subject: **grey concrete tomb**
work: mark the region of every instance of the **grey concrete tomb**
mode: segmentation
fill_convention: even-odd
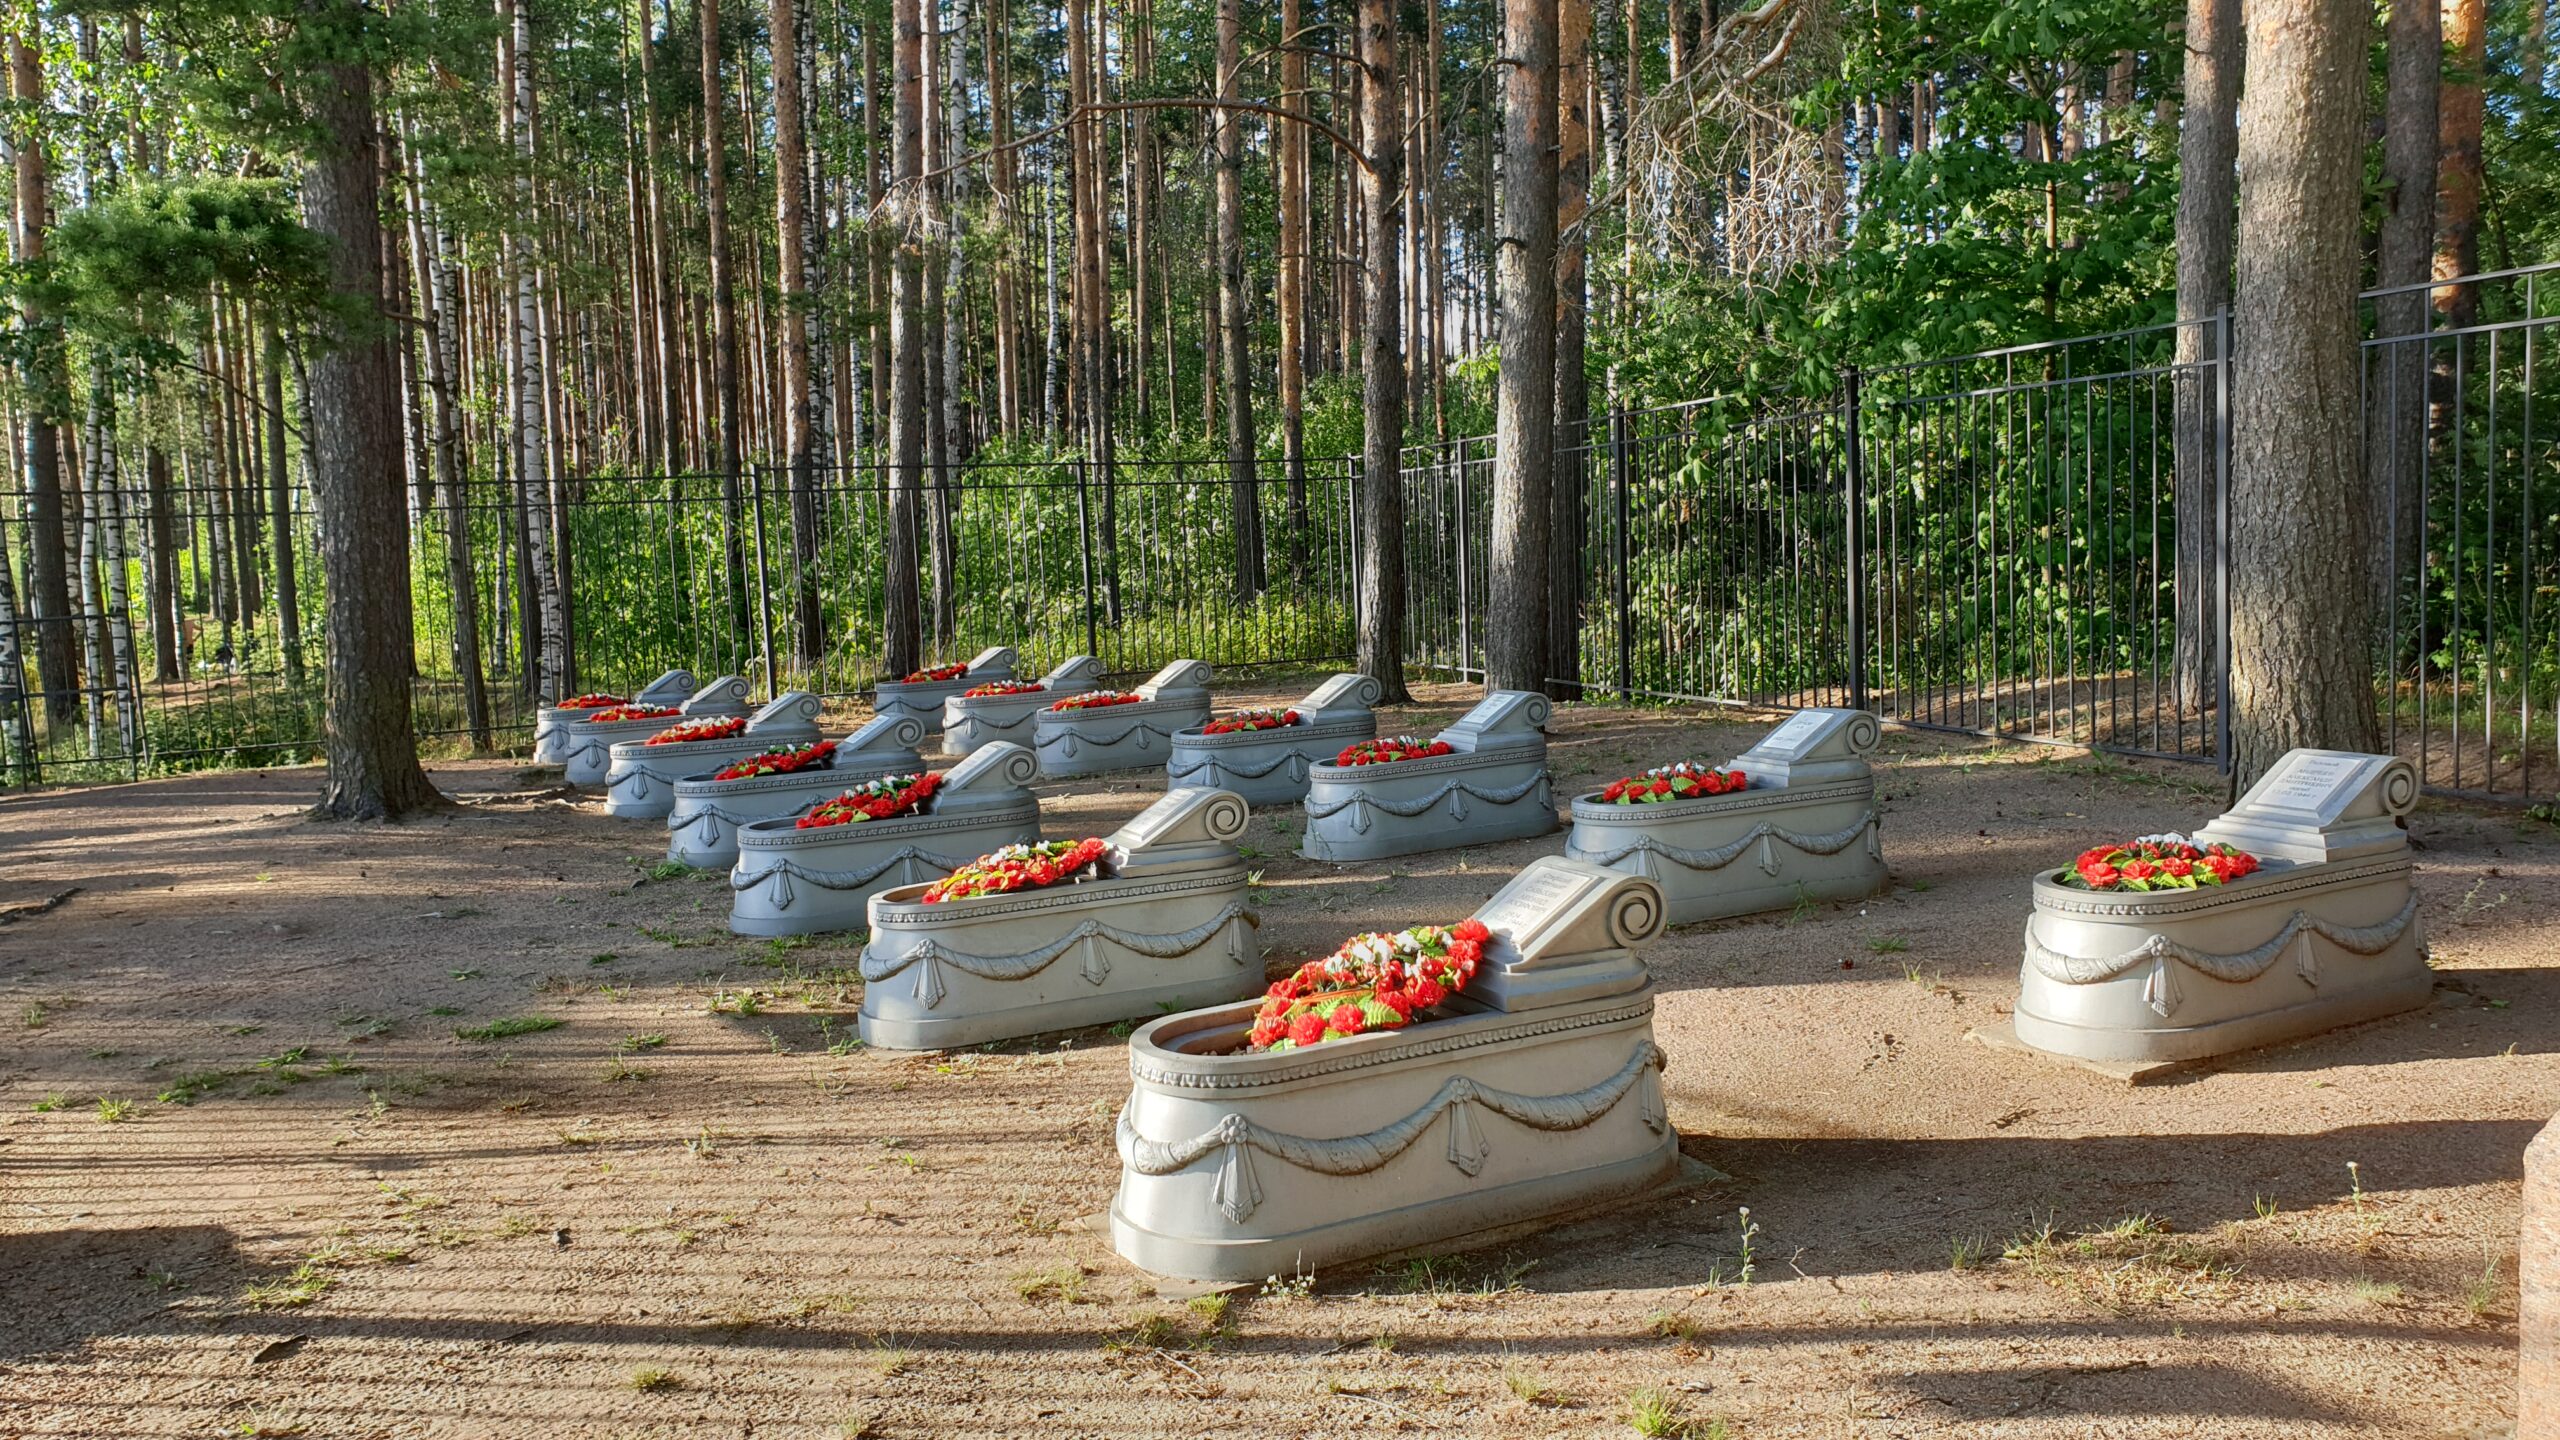
[[[690,720],[736,716],[748,713],[748,683],[741,677],[729,674],[704,685],[681,703],[675,716],[607,722],[573,721],[568,724],[562,759],[566,783],[586,787],[604,784],[610,769],[613,746],[626,740],[644,739],[670,726]]]
[[[1881,893],[1890,881],[1881,850],[1874,776],[1865,757],[1880,737],[1876,717],[1860,709],[1812,709],[1799,712],[1725,767],[1744,772],[1747,788],[1738,792],[1651,804],[1605,803],[1596,791],[1574,797],[1566,855],[1654,879],[1663,887],[1670,925],[1790,907],[1802,899],[1859,899]]]
[[[882,891],[869,902],[870,939],[859,964],[866,985],[858,1028],[867,1045],[894,1049],[945,1048],[1073,1028],[1259,993],[1264,986],[1256,917],[1248,907],[1246,868],[1233,843],[1249,818],[1246,803],[1228,792],[1193,788],[1171,791],[1107,839],[1101,879],[925,905],[922,885]]]
[[[735,737],[651,745],[645,736],[612,744],[606,781],[606,813],[620,819],[664,819],[674,808],[676,783],[688,775],[707,774],[736,761],[767,750],[809,744],[819,737],[817,722],[821,702],[806,692],[793,690],[773,700],[749,717],[745,729]],[[662,729],[681,722],[665,721]]]
[[[962,756],[999,741],[1009,741],[1029,747],[1033,743],[1036,715],[1057,699],[1097,689],[1105,672],[1101,662],[1091,655],[1079,655],[1057,666],[1038,682],[1038,689],[1013,694],[982,696],[955,693],[943,702],[941,750],[945,755]]]
[[[2389,756],[2298,749],[2281,758],[2229,811],[2193,834],[2195,843],[2224,842],[2259,857],[2261,869],[2229,884],[2188,890],[2098,893],[2064,886],[2051,867],[2035,877],[2019,997],[2012,1019],[2015,1039],[2036,1049],[2140,1078],[2144,1072],[2289,1040],[2425,1005],[2432,994],[2406,835],[2398,823],[2414,806],[2419,781],[2410,762]]]
[[[1061,778],[1160,766],[1170,753],[1173,733],[1205,722],[1209,712],[1211,667],[1197,660],[1176,660],[1133,689],[1140,699],[1134,703],[1063,711],[1045,708],[1035,713],[1035,748],[1044,777]]]
[[[796,815],[858,783],[885,775],[918,773],[925,768],[917,748],[925,737],[922,726],[911,715],[876,716],[840,742],[829,767],[717,781],[716,766],[676,781],[674,805],[667,818],[669,859],[696,869],[729,868],[738,857],[737,827],[758,819]]]
[[[1024,747],[1001,742],[976,752],[949,772],[923,812],[911,816],[801,829],[794,814],[749,822],[737,830],[738,856],[730,874],[732,932],[758,936],[811,934],[864,928],[870,898],[883,890],[929,882],[994,849],[1040,839],[1037,800],[1026,787],[1037,775],[1036,761]]]
[[[1552,710],[1547,698],[1528,691],[1494,692],[1434,738],[1453,745],[1454,754],[1355,767],[1323,762],[1311,767],[1300,855],[1313,860],[1353,861],[1544,835],[1556,828],[1543,726]]]
[[[1345,745],[1376,737],[1376,719],[1372,710],[1383,692],[1379,681],[1365,675],[1346,673],[1333,676],[1293,706],[1271,708],[1296,710],[1300,723],[1266,730],[1205,734],[1197,726],[1174,733],[1166,768],[1168,788],[1190,785],[1212,786],[1240,795],[1256,808],[1300,801],[1307,795],[1311,767],[1338,754]]]
[[[1257,1000],[1167,1016],[1138,1028],[1128,1044],[1134,1088],[1117,1124],[1121,1177],[1109,1220],[1115,1250],[1144,1270],[1203,1282],[1244,1282],[1316,1271],[1382,1253],[1450,1242],[1479,1231],[1576,1211],[1671,1179],[1680,1161],[1658,1074],[1666,1060],[1653,1035],[1654,988],[1635,950],[1662,929],[1661,891],[1651,880],[1551,856],[1531,863],[1475,914],[1494,934],[1475,982],[1440,1008],[1438,1018],[1292,1050],[1253,1054],[1246,1048]]]
[[[537,764],[562,764],[568,754],[569,726],[611,707],[568,707],[547,705],[538,707],[532,756]],[[691,670],[676,669],[667,671],[631,697],[630,704],[676,705],[694,692],[700,683]]]
[[[943,701],[976,685],[1014,678],[1018,653],[1010,646],[991,646],[974,656],[963,675],[947,680],[910,682],[885,678],[876,683],[872,699],[875,712],[881,715],[909,715],[918,720],[929,734],[938,734],[943,726]]]

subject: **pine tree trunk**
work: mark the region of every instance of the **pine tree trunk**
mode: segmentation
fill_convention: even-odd
[[[743,417],[739,368],[739,324],[728,212],[725,128],[726,93],[722,79],[722,35],[719,0],[698,0],[702,74],[702,135],[712,307],[712,381],[717,409],[714,465],[721,483],[725,594],[731,652],[742,659],[750,652],[747,537],[742,482]]]
[[[147,502],[147,535],[151,549],[148,568],[148,601],[152,616],[156,680],[172,683],[181,677],[180,640],[183,624],[183,608],[179,585],[169,457],[164,449],[155,442],[145,449],[145,490]]]
[[[566,644],[563,602],[555,564],[541,345],[540,278],[535,249],[513,224],[505,232],[505,253],[512,284],[510,413],[515,482],[521,499],[526,553],[524,582],[533,605],[528,632],[530,665],[524,679],[528,699],[566,698]],[[507,33],[502,53],[503,121],[513,156],[522,173],[519,220],[535,215],[532,187],[535,150],[529,9],[524,0],[498,0]]]
[[[278,611],[284,674],[289,684],[299,685],[303,678],[303,656],[291,489],[287,464],[285,413],[283,399],[284,345],[271,319],[264,328],[265,363],[261,368],[266,429],[266,464],[268,487],[275,603]]]
[[[2423,335],[2428,326],[2428,281],[2434,242],[2443,44],[2436,0],[2393,0],[2386,27],[2387,79],[2384,119],[2383,213],[2378,236],[2376,285],[2390,291],[2376,302],[2376,337]],[[2376,639],[2387,645],[2399,603],[2399,580],[2422,543],[2421,482],[2426,456],[2427,343],[2415,340],[2376,347],[2364,381],[2365,460],[2374,520],[2373,612],[2382,628]],[[2396,672],[2405,655],[2385,653],[2381,661]],[[2414,645],[2414,626],[2402,637],[2403,652]]]
[[[1501,312],[1499,389],[1493,485],[1493,532],[1484,683],[1490,690],[1540,690],[1545,688],[1550,650],[1549,599],[1556,381],[1555,262],[1558,174],[1557,82],[1558,0],[1505,0],[1505,45],[1510,61],[1504,78],[1503,182],[1496,281]]]
[[[78,709],[79,673],[64,524],[59,427],[68,389],[57,321],[31,291],[21,302],[20,324],[27,337],[20,374],[28,413],[24,450],[28,559],[28,617],[34,629],[37,672],[49,721],[56,726],[70,721]],[[40,118],[45,97],[39,56],[22,35],[10,37],[12,93],[24,119],[14,139],[16,196],[15,253],[21,266],[41,262],[50,209],[47,145]]]
[[[2218,704],[2220,644],[2217,513],[2220,495],[2217,389],[2211,370],[2226,331],[2217,319],[2231,306],[2235,207],[2236,120],[2242,80],[2241,0],[2187,0],[2176,242],[2178,327],[2175,358],[2179,373],[2174,398],[2174,685],[2181,714]]]
[[[1362,141],[1369,153],[1359,181],[1364,225],[1362,303],[1365,319],[1361,341],[1364,441],[1361,486],[1360,564],[1357,657],[1358,669],[1381,683],[1383,704],[1410,700],[1404,677],[1405,640],[1406,530],[1401,456],[1405,418],[1400,322],[1402,307],[1398,194],[1403,184],[1399,84],[1401,73],[1396,0],[1358,0],[1358,64],[1362,73]]]
[[[2235,785],[2244,790],[2290,749],[2309,746],[2371,752],[2378,743],[2370,634],[2371,515],[2358,462],[2357,312],[2365,59],[2370,9],[2354,0],[2256,0],[2247,13],[2247,81],[2239,112],[2240,171],[2234,420],[2231,634]]]
[[[11,527],[0,523],[0,743],[5,743],[6,770],[20,783],[32,783],[38,778],[29,708],[26,667],[21,642],[21,610],[8,537]]]
[[[1304,585],[1309,573],[1309,515],[1304,424],[1304,374],[1308,293],[1308,133],[1303,125],[1284,123],[1273,126],[1273,140],[1278,152],[1279,244],[1277,298],[1279,327],[1278,386],[1282,417],[1283,463],[1288,512],[1287,565],[1292,582]],[[1281,0],[1280,105],[1291,113],[1305,116],[1309,111],[1301,0]]]
[[[2483,195],[2484,74],[2487,29],[2485,0],[2442,0],[2441,33],[2446,62],[2455,77],[2441,86],[2439,112],[2439,168],[2436,186],[2434,277],[2441,282],[2476,273],[2480,269],[2478,243]],[[2477,288],[2470,285],[2440,285],[2435,293],[2435,306],[2453,329],[2468,326],[2478,318]]]
[[[804,672],[815,670],[822,652],[817,581],[818,548],[814,432],[808,193],[809,162],[802,66],[806,41],[797,0],[770,0],[773,95],[776,133],[775,184],[781,312],[781,401],[793,554],[792,633],[795,664]]]
[[[301,187],[307,222],[327,243],[329,285],[343,311],[323,322],[323,346],[309,366],[309,410],[323,571],[331,580],[326,616],[325,746],[329,763],[328,790],[314,814],[326,818],[396,818],[442,802],[417,762],[410,689],[414,633],[391,361],[380,316],[382,238],[371,74],[358,63],[322,63],[308,110],[321,139]],[[309,0],[304,15],[342,32],[361,23],[350,0]]]
[[[925,458],[924,368],[926,363],[917,189],[922,185],[924,0],[893,0],[895,95],[895,190],[889,205],[893,249],[889,317],[891,468],[885,533],[884,675],[892,679],[913,672],[921,664],[921,596],[917,570],[920,494]]]
[[[430,451],[444,540],[446,581],[451,615],[451,659],[462,693],[465,721],[475,752],[493,749],[493,726],[480,652],[477,583],[464,471],[460,456],[460,422],[456,391],[459,366],[458,273],[448,237],[426,198],[423,161],[412,144],[403,147],[411,162],[409,220],[417,305],[426,329],[424,367],[431,410],[428,424]]]
[[[1556,456],[1551,500],[1547,675],[1552,696],[1567,699],[1580,692],[1584,541],[1586,526],[1590,393],[1587,369],[1587,246],[1581,230],[1588,214],[1592,169],[1591,80],[1591,0],[1558,0],[1558,108],[1559,132],[1556,287],[1556,372],[1553,440]]]
[[[1251,390],[1251,319],[1244,264],[1241,117],[1232,110],[1217,113],[1215,140],[1216,245],[1220,289],[1222,374],[1225,391],[1227,462],[1235,563],[1235,592],[1238,605],[1250,605],[1268,585],[1259,501],[1255,427]],[[1216,0],[1216,91],[1221,101],[1238,101],[1241,64],[1241,0]]]

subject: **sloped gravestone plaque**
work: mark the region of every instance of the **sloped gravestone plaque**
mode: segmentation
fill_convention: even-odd
[[[1168,788],[1197,784],[1236,792],[1257,808],[1300,801],[1307,795],[1311,767],[1335,756],[1345,745],[1376,737],[1376,720],[1372,710],[1383,690],[1378,681],[1362,674],[1336,674],[1293,706],[1213,717],[1202,726],[1176,732],[1166,765]]]
[[[1117,1125],[1121,1180],[1109,1217],[1114,1248],[1143,1270],[1194,1280],[1232,1283],[1321,1270],[1380,1253],[1458,1242],[1474,1232],[1573,1212],[1657,1185],[1676,1174],[1679,1152],[1658,1075],[1666,1061],[1653,1036],[1654,989],[1635,951],[1662,929],[1661,892],[1652,880],[1552,856],[1535,861],[1475,914],[1490,933],[1475,981],[1408,1024],[1289,1048],[1251,1049],[1259,1001],[1169,1015],[1138,1028],[1128,1045],[1134,1089]]]
[[[675,738],[701,726],[692,719],[660,730],[650,737],[613,743],[605,782],[606,814],[625,819],[664,819],[675,805],[675,784],[687,775],[706,774],[759,752],[809,744],[817,739],[820,702],[809,693],[795,690],[773,700],[745,720],[743,727],[712,725],[701,738]]]
[[[731,930],[741,935],[782,936],[862,929],[866,924],[868,900],[880,891],[926,884],[992,849],[1039,840],[1038,801],[1026,787],[1037,775],[1037,763],[1026,748],[1001,741],[978,751],[946,773],[921,811],[900,817],[805,827],[797,815],[748,822],[737,831],[738,856],[731,873]]]
[[[1249,814],[1241,798],[1216,789],[1173,790],[1104,841],[1092,879],[927,903],[927,885],[881,891],[869,904],[871,936],[860,963],[866,987],[858,1025],[866,1045],[895,1049],[945,1048],[1108,1022],[1167,1008],[1254,994],[1263,986],[1256,918],[1246,904],[1247,872],[1234,844]]]
[[[2179,863],[2233,871],[2236,879],[2188,888],[2168,874],[2170,863],[2103,845],[2067,869],[2044,871],[2035,880],[2013,1036],[2027,1046],[2137,1079],[2153,1071],[2297,1038],[2424,1005],[2432,994],[2406,837],[2398,821],[2415,805],[2418,777],[2404,759],[2301,749],[2285,756],[2230,810],[2169,855]],[[2185,848],[2210,855],[2203,863],[2182,859]]]
[[[996,681],[970,687],[987,693],[960,692],[944,700],[941,748],[945,755],[963,756],[1001,740],[1031,747],[1035,738],[1035,716],[1059,699],[1097,689],[1104,674],[1102,663],[1091,655],[1081,655],[1062,663],[1037,682]]]
[[[654,708],[678,706],[699,687],[699,681],[691,670],[669,670],[627,699],[614,696],[587,697],[595,703],[539,706],[534,737],[533,758],[537,764],[563,764],[568,752],[569,726],[612,708],[627,705]]]
[[[1013,679],[1017,662],[1016,650],[1006,645],[986,648],[964,665],[924,671],[902,679],[882,679],[876,683],[873,694],[874,713],[887,716],[904,715],[917,719],[930,735],[942,732],[944,701],[977,685]]]
[[[1556,829],[1543,727],[1552,709],[1546,697],[1529,692],[1505,691],[1492,693],[1422,749],[1446,746],[1446,752],[1377,763],[1346,763],[1343,757],[1310,767],[1301,855],[1308,859],[1349,861],[1452,848],[1543,835]]]
[[[1654,879],[1663,886],[1669,922],[1675,925],[1792,906],[1804,899],[1855,899],[1879,894],[1890,882],[1881,849],[1874,777],[1865,758],[1879,740],[1876,717],[1858,709],[1818,709],[1799,712],[1734,761],[1727,772],[1670,766],[1573,799],[1566,855]],[[1715,775],[1740,774],[1743,788],[1715,790]]]
[[[731,674],[712,681],[675,706],[634,704],[594,713],[587,719],[569,722],[563,752],[564,779],[571,785],[594,786],[603,784],[610,770],[613,746],[628,740],[643,740],[678,723],[747,715],[749,710],[747,681]]]
[[[1093,691],[1051,703],[1035,715],[1035,747],[1044,777],[1055,779],[1160,766],[1169,754],[1174,732],[1203,724],[1209,713],[1211,666],[1195,660],[1178,660],[1163,668],[1120,700],[1115,692]]]
[[[737,827],[756,820],[796,814],[853,783],[885,775],[913,773],[925,769],[917,748],[924,739],[922,726],[909,715],[876,716],[805,767],[721,779],[719,769],[689,775],[675,783],[675,803],[667,819],[670,860],[698,869],[728,869],[738,857]],[[783,763],[813,747],[791,747]]]

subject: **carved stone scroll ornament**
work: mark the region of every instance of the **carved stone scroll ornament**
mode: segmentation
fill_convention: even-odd
[[[2418,914],[2419,897],[2413,891],[2399,912],[2383,922],[2362,926],[2339,925],[2298,909],[2264,942],[2243,951],[2224,953],[2202,951],[2156,933],[2132,950],[2108,957],[2073,956],[2052,950],[2040,940],[2030,919],[2024,940],[2027,963],[2046,979],[2065,985],[2092,985],[2114,980],[2147,964],[2155,968],[2145,987],[2145,1002],[2164,1019],[2174,1012],[2181,1000],[2171,960],[2217,981],[2239,985],[2255,980],[2273,968],[2289,945],[2299,944],[2295,968],[2306,983],[2317,986],[2320,976],[2308,939],[2315,934],[2349,953],[2364,956],[2378,955],[2399,941]]]
[[[1042,972],[1061,957],[1081,946],[1085,953],[1084,975],[1097,986],[1109,976],[1109,964],[1094,942],[1103,939],[1150,959],[1169,960],[1195,953],[1237,924],[1259,927],[1259,916],[1241,904],[1231,904],[1197,926],[1163,935],[1132,932],[1088,918],[1050,942],[1020,953],[988,955],[955,950],[936,939],[889,957],[866,948],[858,966],[865,983],[876,984],[919,966],[914,998],[927,1009],[936,1007],[945,992],[935,966],[945,963],[975,978],[1000,982],[1020,981]],[[1240,965],[1254,952],[1239,935],[1231,935],[1231,958]]]
[[[1881,819],[1879,810],[1871,806],[1854,824],[1819,835],[1802,834],[1765,821],[1724,845],[1695,849],[1674,845],[1646,834],[1612,851],[1574,852],[1574,857],[1609,867],[1637,852],[1657,855],[1694,871],[1709,871],[1724,868],[1758,843],[1762,848],[1761,869],[1774,877],[1781,868],[1769,843],[1783,843],[1800,852],[1818,856],[1836,855],[1865,836],[1871,856],[1880,853],[1874,836]]]
[[[1304,1137],[1271,1130],[1233,1112],[1223,1117],[1214,1129],[1180,1141],[1153,1141],[1137,1135],[1124,1108],[1116,1135],[1123,1164],[1140,1175],[1161,1176],[1177,1172],[1215,1151],[1222,1151],[1214,1197],[1229,1221],[1241,1224],[1260,1204],[1264,1195],[1249,1154],[1257,1149],[1300,1168],[1333,1177],[1375,1172],[1415,1145],[1444,1111],[1450,1115],[1447,1155],[1450,1164],[1472,1178],[1492,1154],[1490,1143],[1472,1118],[1476,1104],[1536,1131],[1561,1132],[1586,1128],[1613,1110],[1649,1072],[1665,1068],[1665,1053],[1649,1039],[1640,1043],[1617,1072],[1582,1090],[1554,1096],[1526,1096],[1491,1088],[1461,1075],[1448,1080],[1423,1105],[1395,1122],[1363,1134],[1332,1138]],[[1648,1096],[1641,1118],[1658,1135],[1668,1118]]]

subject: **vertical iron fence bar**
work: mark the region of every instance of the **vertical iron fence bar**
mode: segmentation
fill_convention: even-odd
[[[1865,591],[1866,578],[1862,520],[1864,477],[1860,434],[1861,372],[1855,365],[1844,370],[1844,535],[1846,566],[1847,617],[1850,645],[1850,709],[1868,709],[1866,639],[1867,621]]]
[[[1614,591],[1616,658],[1621,702],[1633,702],[1632,664],[1630,546],[1628,530],[1631,517],[1629,423],[1624,407],[1613,408],[1610,416],[1612,485],[1614,506]]]
[[[780,685],[774,662],[775,653],[768,557],[770,549],[767,530],[765,474],[767,467],[760,461],[749,466],[756,546],[756,566],[766,699],[771,700],[780,694]]]
[[[1099,657],[1098,618],[1093,536],[1089,503],[1089,466],[1087,461],[1079,459],[1075,462],[1077,487],[1076,498],[1085,612],[1086,655]]]
[[[2231,555],[2230,540],[2230,477],[2232,436],[2230,418],[2232,315],[2227,307],[2215,315],[2214,380],[2214,458],[2215,560],[2214,608],[2218,681],[2213,697],[2216,711],[2216,742],[2218,770],[2227,777],[2234,775],[2235,756],[2232,730],[2230,606]]]

